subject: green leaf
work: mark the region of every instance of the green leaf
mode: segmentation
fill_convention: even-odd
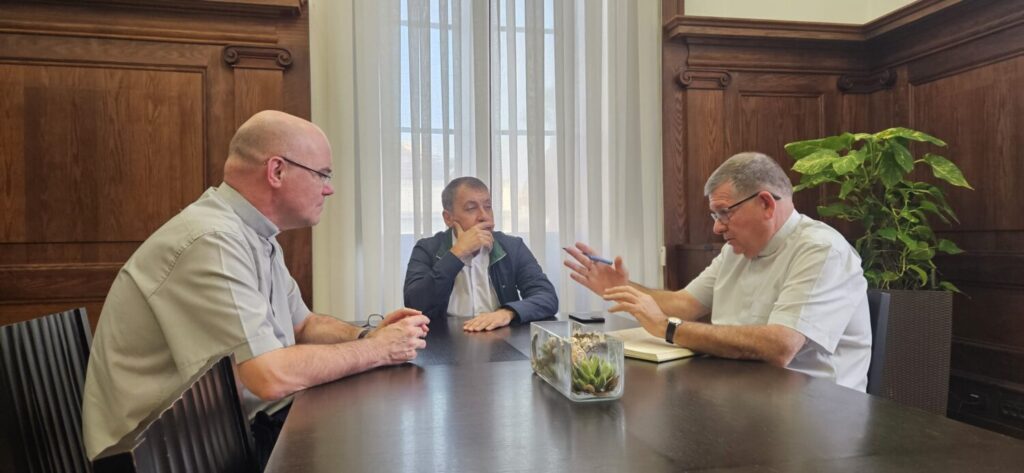
[[[878,168],[879,176],[883,184],[887,189],[891,188],[901,181],[905,173],[903,169],[896,161],[892,154],[893,153],[883,153],[878,164]]]
[[[907,248],[912,250],[919,247],[919,242],[910,237],[911,236],[904,232],[897,232],[897,237],[900,241],[904,243]]]
[[[884,271],[881,276],[882,277],[882,281],[886,282],[890,282],[898,280],[900,277],[900,275],[894,272],[890,271]]]
[[[928,281],[928,276],[926,271],[920,267],[916,265],[909,265],[906,267],[916,273],[920,282],[920,286],[926,286]]]
[[[951,283],[944,281],[939,283],[939,287],[945,290],[961,294],[965,294],[963,292],[959,290],[956,286]]]
[[[847,179],[843,181],[838,197],[840,199],[844,199],[857,187],[858,181],[854,179]]]
[[[895,228],[882,228],[877,231],[877,235],[888,241],[896,241],[898,232]]]
[[[901,127],[894,127],[872,135],[876,138],[882,140],[889,140],[898,137],[920,142],[926,142],[945,147],[946,143],[939,139],[922,132]]]
[[[833,178],[826,174],[811,174],[801,176],[801,180],[800,184],[794,187],[794,192],[798,192],[805,189],[818,187],[820,184],[831,182],[835,182]]]
[[[905,172],[910,173],[914,168],[914,159],[911,153],[904,145],[897,141],[891,141],[889,144],[891,150],[896,161]]]
[[[852,172],[860,166],[860,162],[858,162],[857,155],[853,154],[849,154],[842,157],[832,163],[832,167],[837,176],[843,176]]]
[[[933,249],[925,247],[927,248],[921,248],[915,249],[909,252],[907,256],[910,259],[918,261],[929,261],[935,256],[935,252]]]
[[[900,217],[912,223],[918,223],[920,220],[917,215],[915,215],[914,211],[908,210],[902,210],[899,214]]]
[[[910,231],[915,235],[921,240],[933,241],[935,237],[934,233],[930,227],[926,225],[919,225]]]
[[[932,202],[928,200],[921,200],[918,205],[921,209],[932,213],[937,215],[941,215],[941,214],[937,206]]]
[[[946,158],[944,157],[928,153],[923,158],[932,168],[933,173],[935,177],[943,180],[955,186],[973,189],[968,183],[957,166]]]
[[[838,155],[835,151],[828,149],[820,149],[798,160],[794,165],[792,169],[802,174],[816,174],[821,172],[830,166],[834,161],[838,159]]]
[[[793,142],[785,145],[786,152],[795,160],[800,160],[813,153],[824,150],[828,150],[837,151],[849,148],[852,144],[854,140],[854,136],[849,133],[843,133],[842,135],[832,136],[824,138]]]
[[[960,254],[965,252],[960,248],[953,242],[949,240],[945,239],[940,239],[937,246],[938,250],[944,253],[949,254]]]
[[[824,217],[842,217],[848,215],[852,209],[848,206],[842,203],[835,203],[825,206],[818,206],[817,209],[819,216]]]

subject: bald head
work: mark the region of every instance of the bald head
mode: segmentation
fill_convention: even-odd
[[[224,169],[224,181],[237,191],[282,230],[311,226],[317,222],[325,198],[333,193],[333,189],[323,177],[331,175],[331,149],[325,134],[312,122],[278,111],[267,110],[255,114],[240,126],[232,139]]]
[[[225,168],[225,180],[229,182],[243,174],[245,170],[262,166],[271,156],[300,156],[311,153],[319,146],[328,146],[326,137],[316,125],[308,121],[280,111],[266,110],[257,113],[240,126],[230,143],[228,159]]]

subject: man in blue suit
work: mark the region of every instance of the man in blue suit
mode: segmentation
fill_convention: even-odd
[[[557,312],[558,302],[554,288],[521,238],[495,231],[490,192],[483,182],[473,177],[461,177],[451,181],[442,192],[443,217],[448,229],[418,241],[411,254],[404,287],[405,305],[422,311],[432,319],[448,316],[472,316],[462,327],[467,331],[488,331],[514,323],[524,323],[553,316]]]

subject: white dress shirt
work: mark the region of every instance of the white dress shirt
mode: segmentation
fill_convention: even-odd
[[[684,289],[704,305],[712,309],[711,322],[717,325],[783,325],[803,334],[808,340],[787,367],[814,376],[833,380],[838,384],[865,392],[867,380],[866,375],[870,361],[872,337],[866,293],[867,283],[863,276],[860,258],[843,236],[829,226],[794,212],[757,257],[752,260],[734,252],[730,244],[726,244],[720,253],[704,271]]]
[[[498,297],[491,283],[489,274],[490,252],[486,247],[473,256],[461,259],[465,265],[455,279],[448,306],[448,316],[475,316],[481,313],[491,312],[497,309],[499,305]]]

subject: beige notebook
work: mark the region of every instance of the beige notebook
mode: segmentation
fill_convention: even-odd
[[[697,354],[688,349],[669,344],[663,340],[651,335],[641,327],[608,332],[607,335],[611,335],[624,341],[624,356],[653,362],[662,362],[694,356]]]

